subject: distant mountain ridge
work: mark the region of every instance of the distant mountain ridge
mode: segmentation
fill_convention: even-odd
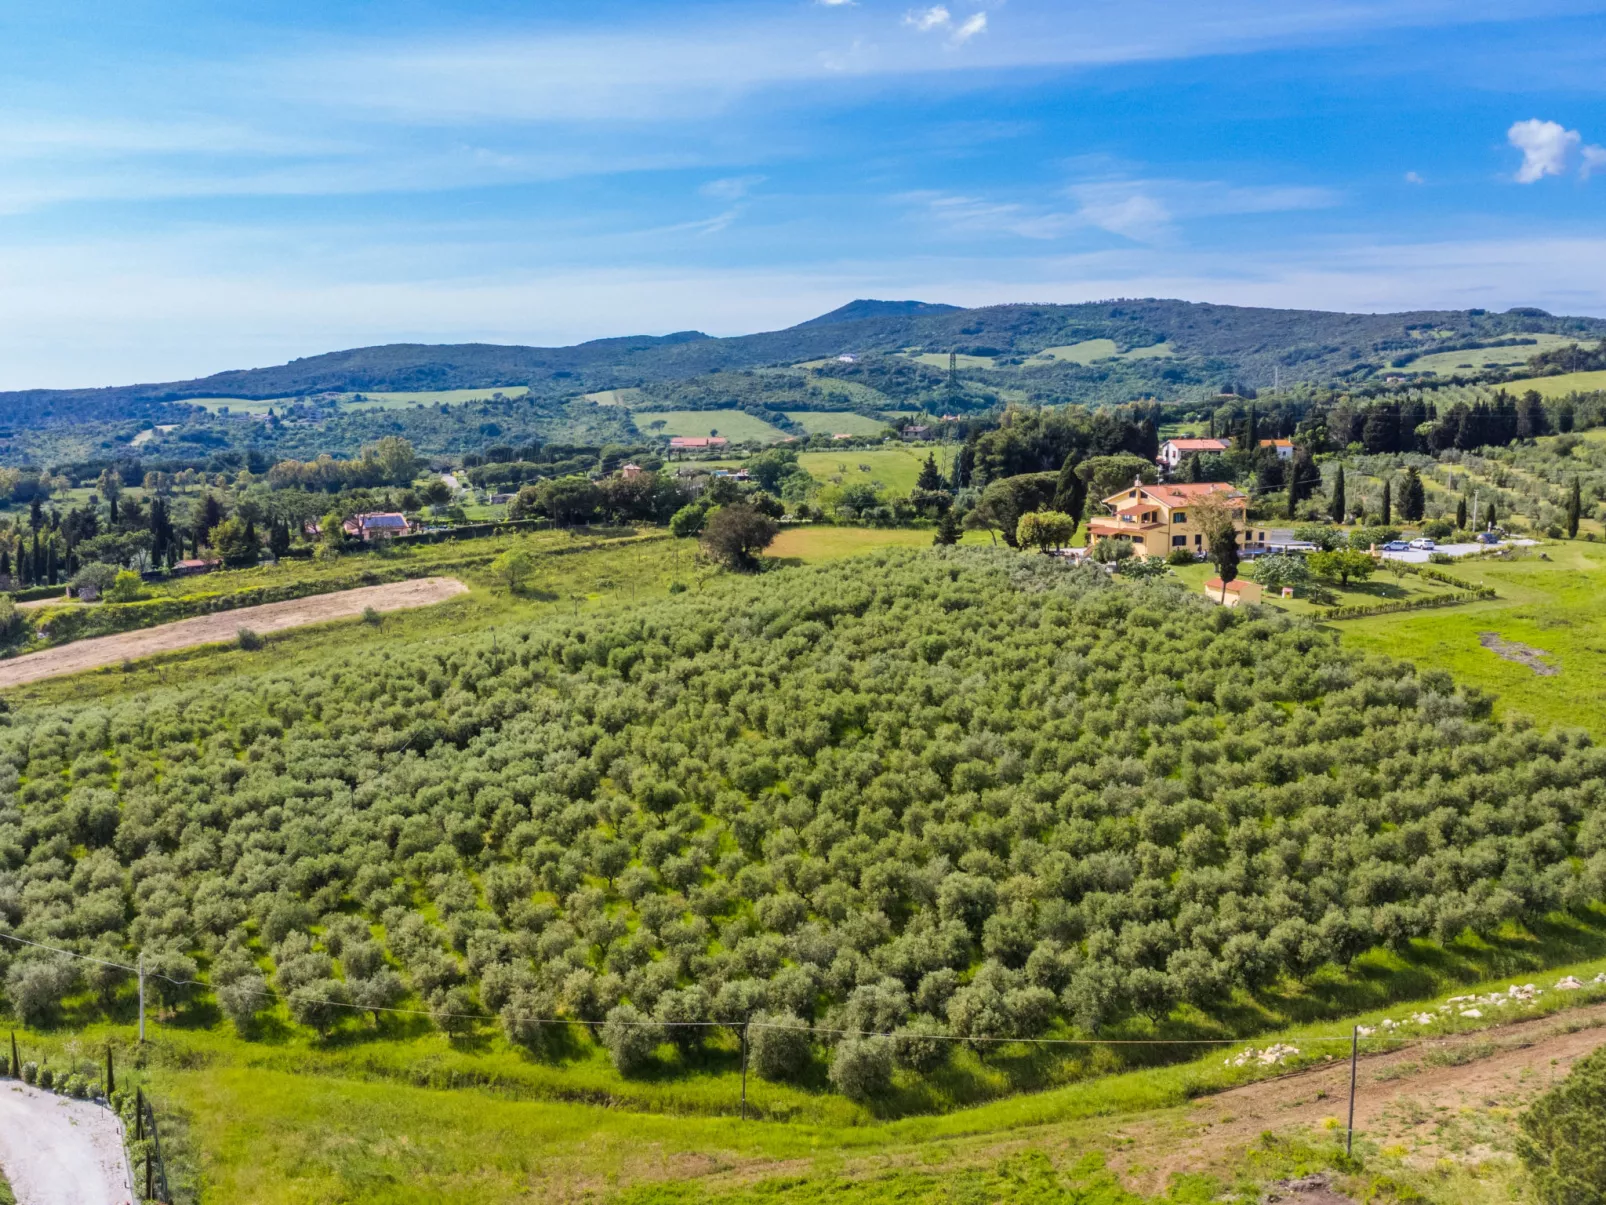
[[[528,385],[536,397],[555,398],[738,370],[766,368],[843,355],[886,356],[906,349],[992,358],[992,368],[1011,367],[1019,379],[1070,382],[1074,389],[1056,394],[1101,402],[1135,390],[1156,393],[1231,379],[1265,388],[1277,374],[1284,383],[1352,379],[1387,370],[1391,359],[1427,349],[1452,349],[1529,332],[1606,339],[1606,319],[1555,316],[1529,308],[1494,314],[1478,310],[1361,314],[1243,307],[1151,299],[1058,305],[1014,304],[967,309],[938,303],[861,299],[784,330],[719,339],[692,330],[663,336],[624,336],[559,347],[483,344],[392,344],[330,352],[271,367],[233,370],[194,380],[77,390],[31,390],[0,393],[0,421],[17,423],[70,411],[76,419],[150,417],[166,403],[204,397],[277,398],[327,392],[419,391]],[[1121,351],[1168,344],[1169,356],[1122,363],[1119,375],[1095,364],[1040,362],[1045,349],[1108,339]],[[972,363],[966,375],[1000,376]],[[1103,380],[1112,380],[1107,398],[1098,391]]]

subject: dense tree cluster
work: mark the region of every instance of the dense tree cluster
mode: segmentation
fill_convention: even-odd
[[[1316,628],[1265,611],[1213,609],[1166,584],[1125,585],[1039,557],[950,548],[765,575],[616,616],[376,650],[213,684],[10,714],[0,729],[0,924],[25,937],[127,962],[135,948],[176,979],[206,977],[224,1010],[243,1021],[278,997],[303,1024],[326,1030],[352,1011],[410,1000],[451,1029],[495,1017],[512,1040],[538,1046],[551,1016],[595,1022],[621,1068],[639,1067],[660,1035],[691,1049],[710,1031],[673,1024],[783,1017],[800,1029],[753,1029],[752,1059],[760,1074],[791,1075],[808,1055],[800,1027],[897,1036],[845,1043],[832,1078],[845,1092],[875,1092],[891,1063],[927,1068],[943,1057],[943,1039],[1028,1036],[1198,1005],[1350,960],[1373,945],[1484,932],[1603,896],[1606,880],[1606,758],[1583,737],[1496,725],[1486,700],[1437,673],[1349,653]],[[3,981],[11,1009],[42,1017],[80,983],[75,968],[7,950]],[[173,1004],[194,989],[157,982]]]

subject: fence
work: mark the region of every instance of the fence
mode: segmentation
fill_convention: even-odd
[[[136,1088],[134,1141],[146,1143],[143,1152],[143,1169],[138,1175],[143,1176],[143,1201],[165,1205],[171,1198],[154,1109],[142,1089]]]

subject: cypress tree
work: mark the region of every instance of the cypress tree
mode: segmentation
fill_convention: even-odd
[[[1391,521],[1392,512],[1391,495],[1391,481],[1386,479],[1383,484],[1380,508],[1382,525],[1387,526]]]
[[[1458,530],[1465,530],[1466,528],[1468,515],[1466,498],[1463,496],[1458,499],[1456,513],[1456,526]]]
[[[951,508],[944,510],[940,518],[934,540],[934,544],[943,545],[952,545],[957,543],[961,533],[958,523],[954,516]]]
[[[1579,478],[1575,475],[1568,497],[1566,508],[1566,528],[1569,539],[1576,539],[1579,527],[1581,514],[1581,488]]]
[[[1087,485],[1075,471],[1078,460],[1078,455],[1074,452],[1066,456],[1056,483],[1056,491],[1051,508],[1067,515],[1079,523],[1085,507]]]
[[[1337,467],[1329,503],[1330,516],[1334,522],[1341,523],[1345,521],[1347,505],[1345,487],[1345,476],[1342,464]]]
[[[1425,512],[1425,490],[1418,471],[1413,467],[1407,467],[1403,479],[1400,500],[1400,513],[1403,520],[1414,522],[1421,521]]]
[[[1291,520],[1295,517],[1295,510],[1298,499],[1299,490],[1298,479],[1299,475],[1295,463],[1290,461],[1286,475],[1286,498],[1285,502],[1287,518]]]

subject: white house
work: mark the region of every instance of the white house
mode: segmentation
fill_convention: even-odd
[[[1197,454],[1221,453],[1231,449],[1232,443],[1231,438],[1175,438],[1166,440],[1161,446],[1157,460],[1169,471],[1174,471],[1186,456]]]

